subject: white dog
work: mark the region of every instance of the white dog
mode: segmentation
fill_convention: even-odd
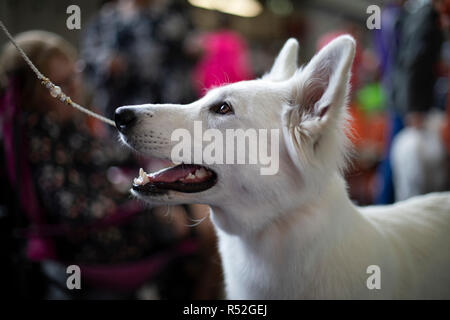
[[[341,36],[326,46],[302,69],[297,68],[298,43],[293,38],[287,41],[269,73],[261,79],[236,83],[213,89],[201,99],[189,105],[146,105],[120,107],[116,113],[116,122],[123,140],[138,152],[169,160],[175,143],[171,138],[172,132],[181,127],[193,133],[195,121],[201,121],[204,128],[214,128],[222,132],[229,128],[238,129],[280,129],[279,170],[276,175],[260,175],[260,165],[194,163],[178,165],[153,174],[147,174],[142,170],[131,191],[139,198],[154,204],[204,203],[211,205],[211,218],[217,231],[225,279],[227,297],[233,299],[291,299],[450,298],[450,193],[422,196],[392,206],[359,208],[350,202],[341,172],[345,165],[349,144],[346,133],[346,101],[349,88],[349,76],[355,49],[355,42],[350,36]]]

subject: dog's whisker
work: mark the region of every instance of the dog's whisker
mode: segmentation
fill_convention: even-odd
[[[167,205],[166,208],[166,212],[164,213],[164,217],[165,217],[169,216],[170,212],[171,214],[172,208],[170,205]],[[170,220],[170,221],[172,220],[172,216],[170,216]]]
[[[195,227],[201,224],[204,220],[208,218],[208,216],[206,216],[200,219],[195,219],[188,217],[189,220],[195,222],[194,224],[187,224],[184,226],[191,227]]]

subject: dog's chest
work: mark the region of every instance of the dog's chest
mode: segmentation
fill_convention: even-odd
[[[298,299],[307,297],[312,292],[305,292],[305,283],[302,283],[302,277],[296,255],[284,248],[279,248],[277,251],[272,248],[260,248],[260,250],[251,249],[237,237],[219,233],[219,249],[222,259],[223,270],[224,270],[227,298],[232,299]],[[314,281],[314,278],[307,281]]]
[[[290,245],[280,246],[250,245],[237,236],[232,236],[219,232],[219,249],[221,256],[225,279],[227,299],[332,299],[336,298],[345,299],[354,297],[365,298],[378,298],[390,292],[389,283],[385,283],[382,291],[376,292],[368,290],[366,283],[366,271],[367,263],[359,264],[346,263],[348,259],[340,260],[335,256],[333,247],[321,246],[311,247],[306,251],[292,243]],[[358,259],[364,259],[362,255],[357,255]]]

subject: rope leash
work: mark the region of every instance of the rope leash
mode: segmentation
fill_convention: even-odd
[[[0,27],[28,65],[36,75],[41,84],[49,90],[51,96],[72,107],[84,113],[101,121],[114,127],[116,127],[115,122],[110,119],[96,113],[72,101],[70,97],[63,92],[60,87],[54,84],[46,77],[41,73],[28,57],[22,49],[16,42],[11,35],[6,27],[0,19]]]

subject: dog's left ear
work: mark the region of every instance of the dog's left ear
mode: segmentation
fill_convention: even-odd
[[[276,81],[274,82],[282,81],[286,80],[293,76],[297,68],[297,64],[299,45],[295,38],[288,39],[279,53],[269,73],[263,76],[263,80]]]

